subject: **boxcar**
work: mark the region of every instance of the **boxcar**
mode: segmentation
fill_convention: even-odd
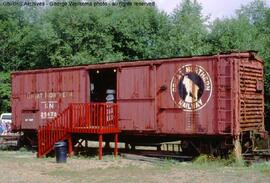
[[[119,140],[130,144],[153,143],[174,140],[182,140],[182,151],[207,152],[227,151],[233,144],[235,139],[239,139],[244,143],[252,143],[250,137],[264,132],[264,91],[263,78],[264,74],[263,61],[257,57],[254,51],[243,52],[220,54],[208,56],[201,56],[157,59],[153,60],[128,61],[111,63],[103,63],[81,66],[12,72],[12,97],[13,131],[24,131],[24,136],[34,142],[37,128],[41,125],[48,123],[66,108],[69,103],[91,103],[108,101],[108,91],[112,91],[112,101],[119,105],[119,123],[120,129]]]

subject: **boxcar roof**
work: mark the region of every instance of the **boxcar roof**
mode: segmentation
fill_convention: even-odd
[[[45,72],[51,72],[65,70],[72,70],[89,69],[87,70],[96,69],[126,67],[138,66],[147,65],[157,65],[161,64],[165,62],[186,61],[189,60],[191,61],[196,60],[200,60],[213,59],[214,57],[218,58],[219,57],[227,57],[248,58],[253,58],[263,63],[262,59],[258,58],[256,55],[257,52],[252,50],[248,50],[250,51],[240,52],[233,52],[221,53],[213,55],[205,55],[193,56],[177,57],[163,58],[155,59],[133,60],[128,60],[112,62],[107,62],[105,61],[93,64],[89,64],[73,66],[59,67],[43,69],[28,70],[18,71],[12,72],[12,75],[23,74],[27,74]]]

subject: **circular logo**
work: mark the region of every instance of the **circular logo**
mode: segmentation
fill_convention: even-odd
[[[212,83],[211,79],[209,75],[205,70],[204,68],[198,65],[193,65],[189,64],[191,65],[186,65],[180,68],[174,75],[171,81],[171,84],[170,89],[172,98],[176,104],[179,108],[183,108],[186,111],[194,111],[198,110],[202,108],[206,105],[210,98],[212,93]]]

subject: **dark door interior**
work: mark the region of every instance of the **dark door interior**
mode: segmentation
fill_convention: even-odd
[[[90,74],[90,93],[91,91],[90,97],[90,101],[93,102],[105,102],[107,101],[106,98],[108,95],[108,90],[114,90],[116,93],[116,78],[117,74],[116,69],[109,68],[111,69],[101,69],[91,70],[89,74]],[[116,94],[112,94],[114,95],[114,103],[116,100]]]

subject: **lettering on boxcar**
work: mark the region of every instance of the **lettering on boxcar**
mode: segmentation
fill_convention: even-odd
[[[26,93],[26,98],[29,99],[36,99],[34,100],[44,99],[61,98],[73,97],[73,91],[69,91],[53,92],[49,92],[46,91],[42,92],[32,92]]]
[[[56,101],[42,101],[41,103],[44,107],[44,109],[55,109],[58,102]]]
[[[40,101],[41,105],[40,109],[41,109],[40,115],[40,119],[51,119],[56,117],[57,116],[57,112],[56,111],[58,107],[58,101]]]
[[[174,75],[171,81],[171,84],[170,89],[172,98],[175,103],[179,108],[183,108],[186,111],[195,111],[203,108],[208,102],[211,96],[212,92],[212,83],[211,79],[209,75],[204,68],[198,65],[193,65],[189,64],[182,67],[178,69],[178,70]]]
[[[39,115],[40,119],[44,120],[48,119],[52,119],[56,117],[58,113],[57,114],[58,108],[58,103],[57,99],[64,98],[69,98],[73,97],[73,91],[65,91],[55,92],[41,91],[39,92],[32,92],[26,93],[26,98],[29,100],[36,100],[40,102],[40,109],[39,107],[40,112]]]
[[[41,112],[40,114],[40,118],[43,119],[51,119],[56,117],[57,116],[57,112],[53,111],[49,111],[51,112]]]

